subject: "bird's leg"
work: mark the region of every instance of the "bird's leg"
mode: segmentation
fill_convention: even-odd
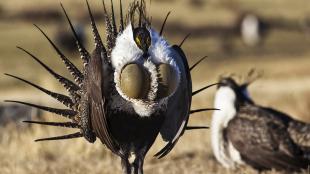
[[[128,158],[121,158],[121,162],[122,170],[123,174],[131,174],[131,168],[132,168],[129,162]]]
[[[134,170],[133,174],[143,174],[143,169],[144,155],[137,155],[137,156],[132,164]]]
[[[139,155],[133,152],[131,152],[131,153],[122,158],[121,161],[122,166],[123,174],[143,174],[143,163],[145,155],[146,154],[140,155],[139,153]]]

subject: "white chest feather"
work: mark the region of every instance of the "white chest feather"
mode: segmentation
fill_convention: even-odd
[[[227,87],[222,87],[218,89],[215,99],[214,107],[220,109],[219,111],[215,111],[212,117],[211,128],[211,137],[212,149],[214,154],[216,158],[224,167],[229,168],[234,168],[236,164],[242,164],[241,156],[237,150],[233,146],[230,142],[224,139],[224,130],[227,126],[229,122],[236,114],[235,104],[236,96],[234,92],[231,88]]]
[[[111,62],[114,69],[114,80],[116,87],[116,89],[119,95],[112,97],[112,107],[117,110],[122,110],[128,112],[133,112],[138,114],[139,116],[144,117],[150,116],[156,110],[165,108],[167,102],[167,98],[164,98],[158,101],[155,101],[156,95],[158,88],[158,78],[157,65],[161,63],[169,64],[173,68],[176,70],[178,77],[178,83],[180,80],[180,72],[173,57],[171,55],[171,47],[158,33],[151,29],[148,29],[150,33],[152,40],[150,47],[148,51],[149,57],[146,59],[141,59],[143,54],[142,50],[140,50],[133,39],[133,30],[131,25],[128,25],[124,31],[117,37],[115,46],[112,51],[111,56]],[[150,91],[146,100],[139,99],[134,99],[127,96],[120,88],[120,82],[119,78],[123,67],[129,63],[134,63],[139,64],[147,70],[150,75]]]

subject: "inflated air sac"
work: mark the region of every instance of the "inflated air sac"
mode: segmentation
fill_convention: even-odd
[[[175,69],[174,69],[168,64],[160,64],[158,67],[159,80],[158,91],[158,98],[164,98],[169,96],[176,90],[177,84],[177,75]]]
[[[131,64],[125,65],[121,72],[120,79],[120,87],[123,93],[130,98],[137,99],[146,99],[150,89],[150,77],[148,72],[141,66],[137,64]]]

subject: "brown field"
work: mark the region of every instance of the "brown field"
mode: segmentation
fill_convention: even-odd
[[[310,123],[310,36],[304,32],[296,31],[276,30],[270,32],[263,45],[258,48],[246,48],[238,37],[230,40],[233,49],[229,52],[222,48],[224,40],[213,37],[194,37],[186,42],[183,47],[189,59],[189,63],[192,64],[204,55],[209,55],[207,59],[192,72],[194,90],[217,81],[220,75],[236,74],[244,77],[250,69],[254,68],[259,72],[263,72],[264,76],[251,85],[250,92],[256,102],[265,106],[271,106],[287,113],[298,119]],[[64,141],[36,143],[32,140],[37,138],[63,134],[72,130],[49,128],[39,126],[21,127],[21,123],[13,123],[0,128],[0,173],[7,174],[39,174],[44,173],[49,174],[120,173],[120,161],[102,146],[98,140],[95,144],[89,144],[84,139]],[[26,9],[34,9],[43,8],[60,10],[58,2],[51,0],[42,1],[36,0],[27,1],[12,0],[0,2],[0,74],[9,73],[21,76],[51,90],[64,92],[60,85],[37,64],[20,51],[15,48],[16,44],[29,50],[57,71],[69,76],[61,62],[48,43],[31,24],[36,22],[16,20],[11,21],[8,16],[12,16]],[[267,18],[280,18],[292,21],[304,21],[310,14],[310,4],[308,0],[291,1],[287,0],[278,1],[256,0],[247,1],[243,0],[210,0],[200,7],[191,7],[188,0],[179,1],[175,0],[171,2],[162,0],[159,2],[152,0],[151,14],[158,20],[163,19],[167,11],[172,10],[172,14],[166,27],[169,32],[169,22],[176,22],[195,27],[210,25],[230,25],[231,21],[237,13],[236,10],[254,11]],[[168,173],[177,174],[251,174],[258,173],[249,167],[241,167],[235,170],[228,170],[222,167],[217,163],[212,155],[208,130],[197,130],[199,131],[186,132],[172,152],[165,158],[158,160],[152,157],[163,145],[159,137],[148,154],[144,168],[146,174]],[[41,93],[37,90],[4,75],[0,75],[0,105],[4,99],[22,100],[51,105],[59,105],[52,99]],[[192,108],[212,107],[215,88],[212,88],[194,97]],[[73,19],[77,19],[80,11],[86,11],[84,1],[64,1],[64,4]],[[209,125],[211,113],[200,113],[192,116],[189,125]],[[55,23],[38,21],[38,24],[52,36],[55,32]],[[169,33],[168,38],[171,43],[179,43],[187,33]],[[96,11],[102,10],[100,1],[89,0]],[[44,113],[44,117],[48,120],[56,120],[58,116]],[[104,33],[103,23],[99,23],[103,37]],[[265,174],[280,174],[280,172],[270,171]],[[91,51],[91,35],[88,46]],[[305,171],[301,174],[309,174],[309,171]],[[79,60],[75,59],[76,64],[80,64]]]

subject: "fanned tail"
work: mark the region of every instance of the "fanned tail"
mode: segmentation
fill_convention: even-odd
[[[8,100],[5,102],[10,102],[17,103],[37,108],[49,112],[63,116],[70,119],[70,122],[53,122],[31,121],[25,121],[25,123],[70,128],[77,128],[81,130],[77,133],[54,137],[39,139],[35,141],[57,140],[68,139],[83,137],[90,142],[95,142],[96,137],[89,122],[90,116],[88,93],[90,92],[87,86],[89,78],[88,74],[92,67],[87,66],[92,58],[89,53],[82,44],[65,9],[62,4],[60,4],[75,39],[79,53],[83,62],[83,70],[81,71],[66,57],[48,36],[41,28],[36,25],[35,26],[45,37],[60,57],[73,77],[76,83],[75,83],[64,77],[58,74],[45,64],[38,58],[26,50],[18,46],[18,48],[27,54],[47,70],[51,74],[66,88],[70,95],[68,96],[51,91],[44,88],[24,79],[10,74],[5,74],[11,77],[15,78],[28,84],[49,95],[71,109],[64,109],[48,107],[21,101]],[[103,56],[104,63],[110,63],[106,61],[109,54],[105,48],[99,33],[88,1],[86,0],[87,9],[88,9],[95,46],[94,56],[101,59]],[[107,26],[112,37],[116,37],[117,33],[113,5],[111,0],[112,16],[112,21],[108,18],[107,13],[105,13]],[[110,49],[116,40],[110,39],[111,43],[110,44]],[[105,12],[107,11],[104,4]]]

